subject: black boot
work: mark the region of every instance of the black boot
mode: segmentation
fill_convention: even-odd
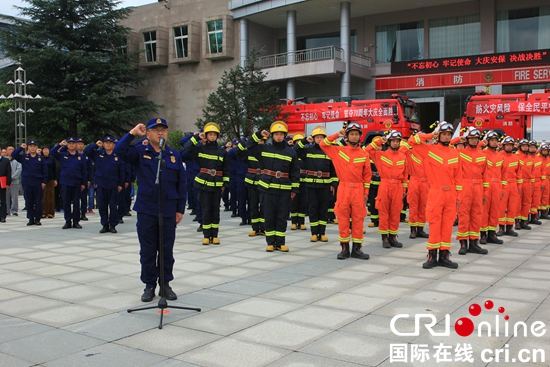
[[[427,254],[428,260],[421,266],[425,269],[430,269],[436,266],[438,266],[437,257],[437,250],[428,250],[428,256]]]
[[[402,248],[403,246],[403,244],[397,241],[397,235],[394,235],[390,234],[389,237],[389,241],[391,245],[391,247]]]
[[[409,238],[414,239],[417,237],[417,228],[413,226],[411,226],[410,229],[410,233]]]
[[[342,260],[342,259],[346,259],[350,257],[349,243],[345,243],[341,242],[340,243],[342,250],[337,256],[337,259]]]
[[[478,244],[477,245],[478,240],[470,239],[469,241],[469,245],[468,252],[473,253],[483,254],[487,254],[489,250],[481,248]]]
[[[466,255],[468,251],[468,241],[466,240],[459,240],[460,244],[460,249],[458,253],[460,254],[458,255]]]
[[[529,223],[532,224],[540,225],[543,223],[541,222],[537,219],[537,215],[535,214],[530,214],[530,218]]]
[[[458,217],[457,217],[454,222],[453,225],[454,226],[458,226]]]
[[[458,268],[458,264],[449,260],[450,254],[451,256],[450,250],[441,250],[440,248],[439,253],[438,265],[446,267],[456,269],[454,268]]]
[[[27,224],[27,226],[30,226],[35,224],[34,221],[34,219],[33,218],[29,219],[29,220]]]
[[[363,253],[363,252],[361,249],[361,244],[353,243],[353,249],[352,247],[351,257],[365,260],[368,260],[370,256],[367,254]]]
[[[34,225],[38,225],[38,226],[42,225],[41,222],[40,218],[35,218],[34,221]]]
[[[106,233],[110,231],[110,228],[108,224],[106,224],[106,226],[105,224],[99,232],[100,233]]]
[[[72,228],[71,221],[66,221],[65,225],[61,228],[64,229],[68,229]]]
[[[521,227],[521,220],[517,219],[515,219],[515,230],[519,230],[523,229]]]
[[[546,219],[546,220],[550,219],[549,215],[548,217],[547,209],[543,210],[539,210],[539,218],[542,219]]]
[[[234,210],[231,215],[232,218],[237,217],[237,212]]]
[[[495,231],[493,230],[489,230],[488,232],[487,241],[488,243],[503,244],[503,240],[500,240],[496,235]]]
[[[81,215],[80,220],[83,221],[88,221],[88,219],[85,214],[86,213],[81,213]]]
[[[531,227],[528,225],[526,220],[521,220],[520,225],[521,229],[531,230]]]
[[[518,233],[514,231],[513,225],[506,225],[506,228],[505,235],[517,237],[518,235]]]
[[[424,227],[417,227],[416,232],[416,237],[419,238],[428,238],[429,236],[429,234],[424,231]]]
[[[497,236],[501,236],[505,235],[505,225],[499,225],[499,230],[496,234]]]
[[[382,234],[382,247],[385,248],[391,248],[391,244],[388,237],[388,234]]]
[[[486,231],[482,231],[480,232],[480,236],[479,243],[482,244],[486,244],[487,242],[487,233]]]

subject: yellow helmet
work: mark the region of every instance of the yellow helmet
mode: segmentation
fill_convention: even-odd
[[[322,126],[318,126],[314,128],[311,134],[312,137],[315,137],[317,135],[324,135],[326,138],[327,134],[327,133],[324,127]]]
[[[279,120],[274,122],[273,122],[270,127],[270,133],[281,132],[285,133],[286,135],[288,132],[288,127],[286,123],[283,121]]]
[[[213,132],[220,133],[220,128],[218,124],[214,122],[208,122],[204,127],[203,131],[205,132],[203,133]]]
[[[296,133],[292,138],[293,141],[295,142],[295,141],[304,139],[304,134],[300,133]]]

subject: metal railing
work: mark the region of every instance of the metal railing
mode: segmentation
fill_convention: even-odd
[[[351,64],[354,64],[359,66],[362,67],[370,68],[372,59],[370,57],[360,54],[352,52],[350,54],[350,60]]]
[[[327,47],[322,47],[303,50],[292,52],[283,53],[265,56],[258,59],[256,65],[261,68],[268,68],[284,66],[295,64],[305,63],[324,60],[330,60],[337,59],[343,61],[343,49],[333,46],[325,46]]]

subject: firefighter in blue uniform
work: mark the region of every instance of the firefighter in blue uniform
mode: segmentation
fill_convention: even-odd
[[[185,144],[184,148],[188,153],[192,159],[196,160],[200,167],[199,174],[195,177],[194,186],[199,189],[199,199],[201,203],[202,215],[202,225],[204,238],[201,244],[206,245],[212,244],[217,245],[221,244],[218,238],[220,215],[220,202],[222,192],[226,189],[230,182],[229,171],[229,167],[226,150],[218,145],[217,141],[220,131],[219,124],[210,122],[205,125],[202,133],[197,133]],[[199,140],[203,142],[199,146]]]
[[[175,239],[176,225],[182,220],[186,202],[186,185],[184,168],[178,152],[166,145],[162,157],[163,164],[161,177],[162,191],[163,241],[163,259],[158,259],[159,207],[159,190],[155,184],[160,148],[160,138],[167,139],[168,126],[166,120],[159,118],[148,120],[147,126],[139,123],[116,144],[114,152],[126,162],[135,168],[139,187],[139,192],[133,208],[137,213],[137,232],[140,245],[141,281],[146,284],[141,300],[148,303],[154,299],[156,285],[159,281],[159,262],[164,268],[164,297],[168,300],[177,300],[177,296],[168,283],[174,279],[173,272],[174,261],[173,250]],[[129,146],[135,137],[147,135],[148,144],[138,144],[133,147]]]
[[[309,218],[312,236],[309,241],[314,242],[320,241],[329,242],[326,233],[326,227],[328,219],[328,210],[331,197],[334,191],[333,181],[336,176],[335,170],[331,160],[318,145],[327,135],[326,130],[321,126],[317,126],[312,131],[311,136],[298,141],[294,146],[298,156],[304,163],[305,169],[305,176],[304,180],[307,191]],[[309,147],[308,144],[314,144]]]
[[[271,253],[275,250],[288,253],[289,249],[285,242],[288,211],[290,202],[298,192],[300,183],[300,168],[295,151],[287,145],[284,140],[288,132],[288,127],[284,121],[274,121],[269,128],[273,139],[273,144],[258,144],[258,142],[270,134],[265,130],[254,133],[246,143],[249,153],[255,157],[260,162],[262,169],[258,189],[263,192],[262,206],[264,211],[266,240],[267,244],[266,251]]]
[[[80,200],[80,208],[81,214],[80,221],[89,221],[86,215],[88,207],[89,188],[93,180],[93,163],[89,158],[84,152],[85,144],[83,138],[76,138],[76,146],[77,152],[85,157],[87,170],[87,182],[84,189],[81,193]]]
[[[28,225],[41,225],[42,209],[42,200],[44,189],[47,183],[48,173],[46,162],[43,156],[37,154],[38,143],[34,140],[30,140],[27,144],[23,144],[12,152],[13,159],[22,164],[22,183],[24,192],[25,204],[27,211]],[[21,154],[22,150],[28,147],[28,153]]]
[[[124,163],[122,169],[122,177],[123,183],[121,189],[118,193],[118,198],[117,207],[119,220],[119,224],[123,224],[124,222],[123,218],[126,212],[126,192],[131,190],[130,186],[132,181],[132,170],[131,165]],[[117,140],[114,141],[117,142]]]
[[[123,184],[123,174],[125,163],[113,152],[115,144],[115,139],[111,136],[106,136],[103,140],[90,145],[84,149],[84,153],[95,163],[95,171],[94,184],[97,194],[97,202],[102,228],[99,232],[104,233],[110,232],[117,233],[116,227],[119,222],[119,216],[117,208],[118,198],[118,193],[122,190]]]
[[[238,144],[236,154],[239,159],[247,165],[247,171],[244,180],[248,193],[248,206],[250,213],[250,222],[252,226],[252,231],[248,232],[250,237],[261,235],[265,235],[263,211],[261,204],[261,200],[263,196],[262,192],[258,190],[258,186],[262,168],[259,160],[253,155],[251,155],[246,147],[247,138]],[[257,144],[264,144],[266,140],[264,136]]]
[[[235,178],[237,182],[237,192],[238,212],[242,222],[238,225],[242,226],[251,224],[250,209],[248,199],[248,188],[245,184],[245,179],[248,169],[247,163],[239,159],[237,153],[239,150],[238,146],[240,143],[239,139],[233,141],[234,146],[229,150],[227,154],[230,159],[230,163],[231,167],[236,167],[236,173]]]
[[[66,229],[73,228],[80,229],[83,227],[79,224],[81,216],[80,204],[82,191],[87,187],[88,181],[88,176],[86,156],[77,152],[76,147],[77,139],[70,137],[65,141],[63,141],[52,148],[50,152],[60,163],[61,167],[60,179],[59,181],[62,187],[62,196],[65,224],[62,228]]]

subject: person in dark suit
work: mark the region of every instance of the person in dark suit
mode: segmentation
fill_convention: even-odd
[[[11,184],[11,180],[12,176],[11,171],[11,164],[9,159],[5,156],[0,155],[0,222],[6,222],[7,208],[7,189]]]

